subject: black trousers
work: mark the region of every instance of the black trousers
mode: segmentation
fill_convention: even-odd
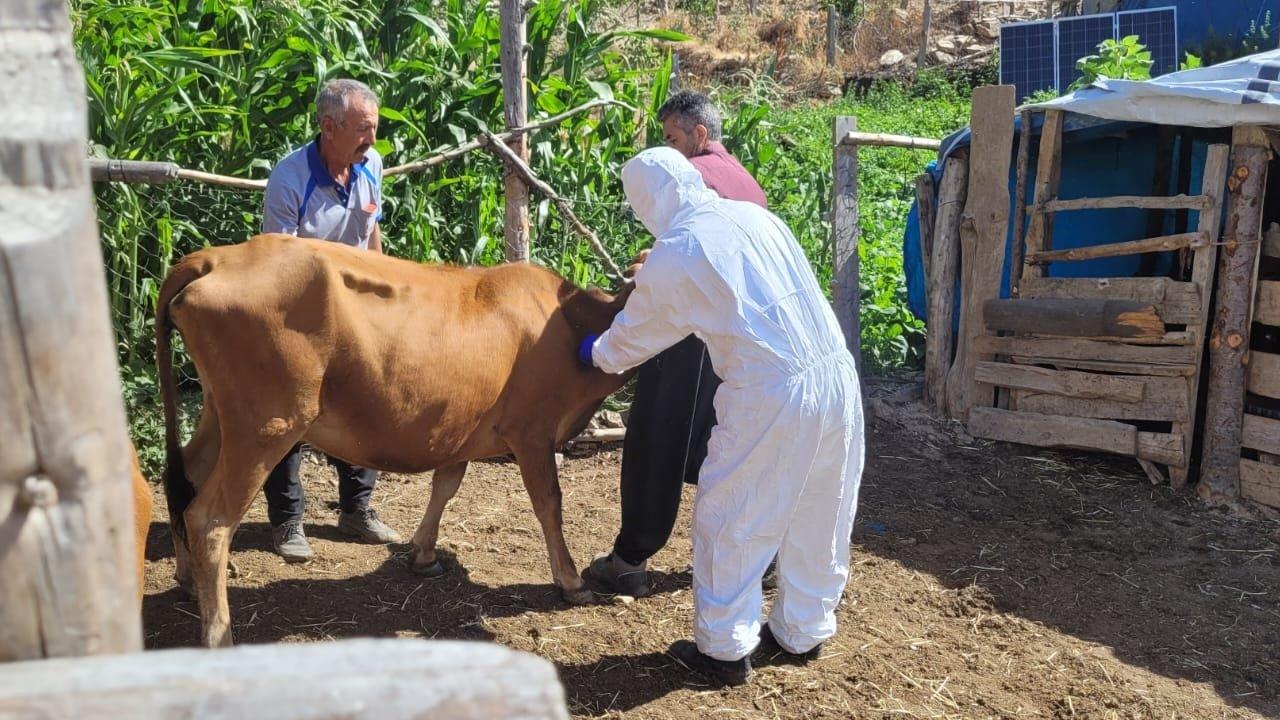
[[[706,457],[708,441],[716,421],[713,399],[721,380],[715,375],[703,343],[691,336],[644,364],[639,372],[624,442],[621,473],[621,528],[614,545],[614,552],[627,563],[638,564],[645,561],[665,545],[674,526],[684,483],[696,484],[699,471]]]
[[[294,446],[284,458],[271,472],[264,487],[270,524],[277,527],[288,521],[301,518],[304,512],[305,500],[299,476],[299,471],[303,458],[302,443]],[[338,473],[339,509],[346,514],[367,507],[377,479],[377,471],[352,465],[336,458],[329,457],[328,461]]]

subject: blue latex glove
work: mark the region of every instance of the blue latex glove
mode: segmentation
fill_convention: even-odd
[[[592,334],[588,334],[582,341],[578,347],[577,356],[579,363],[586,367],[591,368],[595,367],[592,357],[592,351],[594,342],[598,339],[598,335]]]

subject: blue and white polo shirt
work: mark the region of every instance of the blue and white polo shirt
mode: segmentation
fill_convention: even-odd
[[[329,173],[320,156],[317,139],[294,151],[280,161],[271,172],[265,193],[262,232],[282,233],[343,243],[366,250],[376,224],[382,217],[381,183],[382,159],[371,147],[361,162],[353,163],[346,186],[338,184]]]

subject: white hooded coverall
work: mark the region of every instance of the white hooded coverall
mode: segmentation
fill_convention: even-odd
[[[706,188],[697,170],[676,150],[655,147],[638,154],[623,169],[624,190],[636,215],[657,240],[635,279],[635,289],[610,328],[592,346],[592,360],[601,370],[617,374],[638,365],[692,333],[705,342],[716,373],[724,380],[714,399],[718,419],[699,478],[692,529],[696,644],[702,653],[720,660],[735,660],[750,654],[757,644],[762,603],[761,579],[776,551],[779,589],[769,620],[771,631],[784,650],[803,654],[836,633],[835,610],[849,575],[849,546],[864,455],[863,423],[858,379],[837,321],[803,253],[787,227],[770,212],[750,203],[724,200]]]

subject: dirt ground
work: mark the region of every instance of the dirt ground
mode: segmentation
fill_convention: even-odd
[[[545,545],[513,462],[474,463],[444,518],[441,543],[449,574],[425,581],[405,570],[406,549],[343,542],[334,529],[336,488],[328,466],[306,463],[307,531],[320,559],[303,566],[287,565],[269,552],[270,534],[260,497],[236,537],[232,554],[243,574],[231,581],[230,600],[237,643],[306,642],[355,636],[484,639],[538,654],[557,665],[574,716],[814,718],[1280,718],[1280,523],[1259,513],[1252,520],[1210,509],[1149,481],[1127,462],[1083,454],[1033,452],[1027,448],[974,441],[927,420],[908,403],[875,398],[854,548],[854,573],[839,612],[840,630],[818,661],[804,666],[758,657],[756,676],[745,688],[716,690],[686,672],[664,653],[672,642],[691,635],[689,489],[674,539],[655,559],[657,593],[648,599],[569,608],[551,585]],[[568,545],[580,567],[610,544],[618,522],[618,445],[571,452],[561,471]],[[160,496],[149,543],[144,623],[148,648],[194,645],[199,634],[196,606],[175,588],[168,528]],[[381,481],[374,502],[384,518],[408,537],[416,527],[428,496],[428,476],[388,475]]]

